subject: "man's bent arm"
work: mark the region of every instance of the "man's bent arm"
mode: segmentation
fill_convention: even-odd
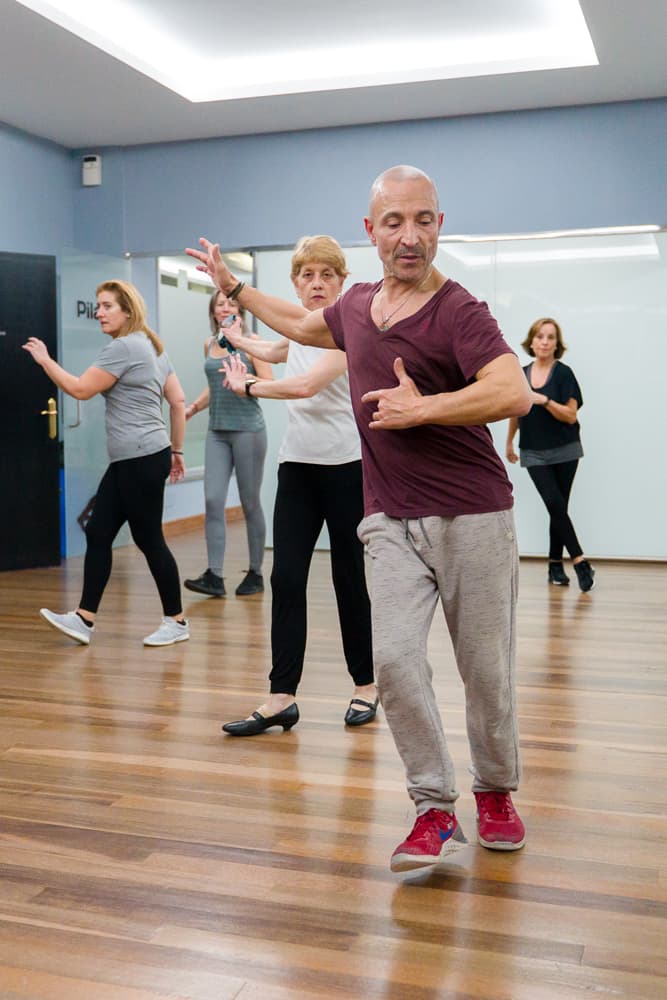
[[[266,294],[251,286],[245,285],[238,296],[237,301],[261,321],[275,331],[288,339],[306,345],[332,349],[337,347],[323,317],[323,310],[319,309],[311,312],[293,303]]]
[[[477,372],[475,382],[457,391],[428,395],[422,395],[406,372],[401,358],[396,360],[394,368],[399,384],[392,388],[372,391],[363,396],[363,402],[377,402],[377,407],[370,424],[370,428],[387,429],[398,429],[427,424],[470,426],[485,424],[509,417],[525,415],[531,408],[530,390],[518,360],[514,354],[502,354]]]
[[[515,355],[507,353],[499,356],[478,372],[473,383],[456,392],[427,397],[427,407],[432,406],[435,417],[424,421],[464,426],[490,423],[513,416],[522,416],[530,411],[532,404],[529,386],[519,362]]]

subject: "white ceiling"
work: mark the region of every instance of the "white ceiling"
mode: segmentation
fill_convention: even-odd
[[[125,8],[150,26],[147,35],[124,30],[120,42],[101,38],[89,26],[84,39],[16,0],[0,0],[0,121],[72,148],[133,144],[614,101],[667,96],[667,0],[579,0],[599,64],[567,68],[532,69],[538,55],[548,67],[555,65],[566,34],[574,41],[575,29],[564,31],[557,21],[574,0],[422,0],[409,6],[404,0],[310,0],[246,0],[239,6],[211,0],[85,0],[83,10],[109,10],[104,26],[115,29]],[[327,64],[324,56],[307,67],[306,52],[353,44],[355,49]],[[195,103],[175,92],[176,66],[194,53],[195,69],[187,72],[184,86]],[[518,33],[528,42],[528,56],[515,56],[513,46]],[[221,80],[228,99],[207,99]],[[472,66],[455,68],[450,63],[464,60],[467,49],[473,52]],[[442,49],[449,66],[434,68],[434,53]],[[56,4],[36,0],[33,5],[47,15]],[[81,0],[65,0],[71,12]],[[485,66],[476,56],[486,50]]]

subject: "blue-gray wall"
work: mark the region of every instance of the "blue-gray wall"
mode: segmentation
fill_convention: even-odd
[[[72,245],[74,229],[74,212],[73,197],[76,184],[72,156],[67,150],[55,144],[38,139],[0,123],[0,251],[57,255],[64,246]]]
[[[99,150],[103,155],[103,182],[100,187],[82,188],[79,175],[81,151],[70,151],[0,124],[0,250],[57,254],[64,246],[107,254],[177,251],[204,233],[220,240],[227,247],[289,245],[305,232],[329,231],[346,243],[364,240],[362,222],[370,180],[387,165],[408,161],[428,171],[439,185],[448,232],[489,233],[667,222],[667,99],[511,113]]]
[[[104,150],[104,186],[75,192],[75,234],[78,247],[111,253],[177,251],[203,233],[221,241],[227,248],[292,244],[303,232],[328,231],[346,243],[364,240],[362,224],[370,181],[384,168],[398,162],[411,162],[431,174],[439,186],[448,232],[493,233],[667,222],[665,167],[667,160],[667,100],[647,101],[297,132]]]

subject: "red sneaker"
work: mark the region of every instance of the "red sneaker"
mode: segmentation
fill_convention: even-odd
[[[392,871],[402,872],[436,864],[448,855],[461,849],[467,842],[455,816],[445,811],[433,808],[417,818],[413,828],[407,839],[398,846],[392,856],[390,866]]]
[[[477,804],[477,830],[479,843],[489,849],[510,851],[522,848],[525,841],[525,827],[513,805],[510,793],[501,791],[474,792]]]

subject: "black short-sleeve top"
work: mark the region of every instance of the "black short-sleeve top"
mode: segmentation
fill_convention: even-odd
[[[519,446],[521,453],[521,465],[539,464],[530,460],[530,455],[536,453],[545,453],[542,458],[550,456],[548,462],[565,461],[580,457],[583,453],[580,442],[580,426],[578,421],[572,424],[557,420],[544,406],[534,405],[526,416],[519,418]],[[544,385],[536,390],[558,403],[566,405],[571,398],[576,400],[579,410],[583,405],[583,399],[579,385],[572,368],[556,360]],[[532,362],[523,369],[529,384],[531,383]]]

